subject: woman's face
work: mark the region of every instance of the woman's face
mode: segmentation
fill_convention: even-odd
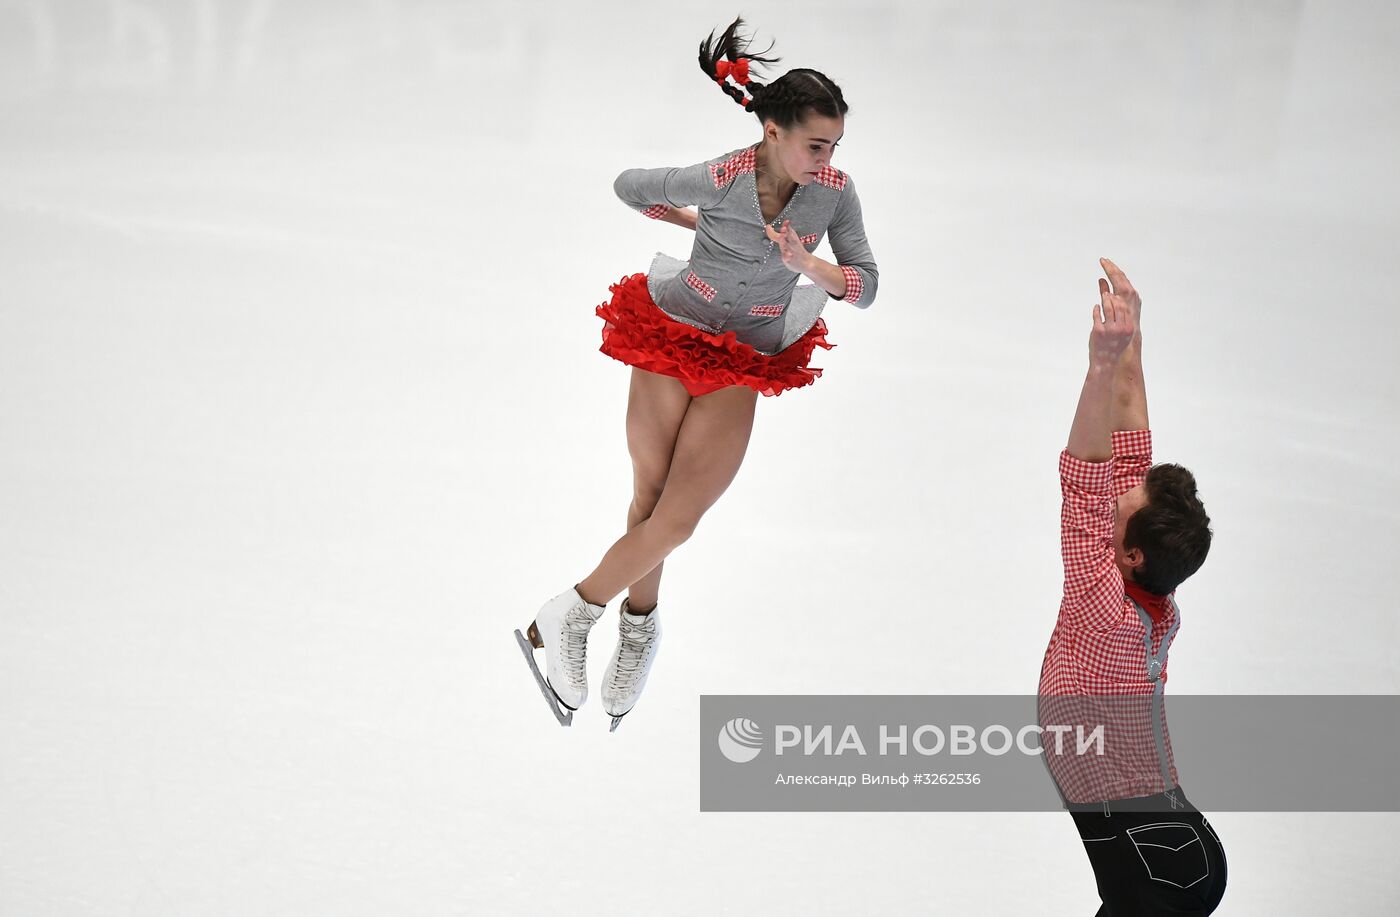
[[[844,133],[844,119],[840,117],[832,118],[809,112],[806,119],[797,123],[790,129],[784,129],[772,121],[764,121],[764,139],[779,166],[791,181],[804,186],[813,181],[818,171],[830,165],[833,154]]]

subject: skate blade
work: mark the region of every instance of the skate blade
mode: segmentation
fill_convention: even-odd
[[[615,732],[622,719],[625,714],[621,715],[611,717],[611,723],[609,731],[610,733]]]
[[[565,712],[561,709],[553,691],[537,666],[531,644],[519,629],[515,629],[514,635],[538,686],[545,700],[561,726],[571,726],[573,711]]]

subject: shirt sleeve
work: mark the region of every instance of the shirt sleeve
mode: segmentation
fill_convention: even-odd
[[[680,208],[691,206],[709,207],[721,198],[708,163],[700,163],[691,166],[671,168],[629,169],[618,175],[614,183],[614,192],[627,205],[646,216],[656,219],[663,218],[671,207]]]
[[[1152,465],[1152,442],[1150,430],[1139,430],[1137,431],[1116,431],[1111,434],[1114,473],[1112,494],[1117,497],[1142,484]]]
[[[1060,617],[1069,627],[1101,630],[1117,625],[1124,613],[1124,588],[1121,574],[1114,561],[1113,539],[1115,499],[1111,491],[1114,481],[1114,461],[1093,463],[1074,458],[1066,449],[1060,454],[1059,467],[1062,495],[1061,546],[1064,569],[1064,587]]]
[[[828,229],[828,239],[837,262],[846,280],[846,293],[841,299],[860,308],[865,308],[872,304],[876,296],[878,280],[878,268],[865,233],[861,205],[852,180],[847,173],[845,184]]]

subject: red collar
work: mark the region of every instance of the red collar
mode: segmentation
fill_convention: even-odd
[[[1125,593],[1146,610],[1155,622],[1161,620],[1169,614],[1171,595],[1157,595],[1149,592],[1132,580],[1124,580]]]

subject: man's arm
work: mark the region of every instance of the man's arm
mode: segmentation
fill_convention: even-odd
[[[1151,446],[1145,385],[1142,363],[1141,297],[1121,269],[1109,259],[1101,259],[1101,264],[1108,278],[1098,280],[1101,305],[1113,300],[1126,309],[1132,317],[1135,329],[1134,337],[1119,359],[1114,376],[1110,423],[1114,464],[1112,494],[1117,497],[1143,483],[1151,465]]]
[[[1101,307],[1113,299],[1128,310],[1135,328],[1134,336],[1120,358],[1115,373],[1111,427],[1113,431],[1149,429],[1147,404],[1142,366],[1141,297],[1123,272],[1110,259],[1100,259],[1108,279],[1098,279]]]
[[[1107,627],[1121,616],[1123,589],[1113,553],[1114,503],[1112,489],[1111,407],[1118,362],[1136,332],[1132,316],[1125,303],[1109,298],[1095,306],[1090,341],[1090,364],[1081,392],[1067,447],[1059,459],[1062,495],[1061,544],[1064,567],[1064,593],[1060,617],[1072,627]]]
[[[1105,462],[1111,457],[1110,438],[1115,378],[1120,360],[1135,335],[1136,325],[1126,302],[1112,296],[1103,298],[1093,311],[1093,324],[1089,344],[1090,364],[1081,392],[1067,447],[1070,456],[1085,462]]]

